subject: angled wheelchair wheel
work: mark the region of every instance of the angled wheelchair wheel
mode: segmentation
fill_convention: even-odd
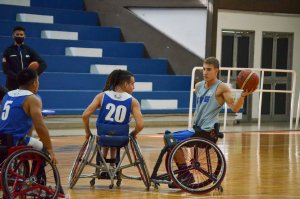
[[[139,171],[141,178],[145,185],[148,191],[151,185],[150,177],[149,172],[143,157],[139,146],[137,142],[134,138],[130,137],[130,144],[135,161],[138,164],[136,165]]]
[[[174,184],[179,188],[183,190],[191,193],[202,194],[209,192],[219,187],[225,175],[226,171],[226,164],[224,156],[221,150],[215,144],[208,140],[200,138],[190,138],[179,143],[173,148],[169,156],[168,163],[168,173]],[[176,154],[180,154],[184,156],[185,161],[186,165],[179,170],[175,162],[176,158]]]
[[[60,187],[60,179],[58,171],[56,167],[52,164],[50,159],[47,155],[42,152],[38,151],[34,149],[23,149],[25,150],[20,150],[13,153],[9,156],[3,165],[1,173],[2,173],[1,178],[3,192],[6,198],[55,198],[59,195]]]
[[[97,136],[91,135],[87,141],[86,139],[82,146],[77,157],[76,158],[73,164],[71,171],[69,175],[69,187],[72,189],[74,187],[78,180],[85,166],[88,162],[91,154],[95,148],[95,137]]]

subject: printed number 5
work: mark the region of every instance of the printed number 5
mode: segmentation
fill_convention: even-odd
[[[2,111],[1,119],[4,120],[6,120],[8,117],[10,109],[10,105],[14,102],[9,100],[8,102],[7,100]]]

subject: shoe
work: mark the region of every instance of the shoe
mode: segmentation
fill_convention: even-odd
[[[195,180],[193,176],[189,171],[187,174],[179,174],[178,178],[177,178],[180,182],[181,184],[189,186],[191,184],[195,182]],[[171,188],[175,189],[178,188],[176,189],[180,188],[176,186],[174,182],[171,183],[173,184],[168,184],[168,187]]]

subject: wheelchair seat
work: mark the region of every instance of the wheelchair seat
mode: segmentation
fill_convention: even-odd
[[[97,127],[97,131],[99,138],[98,143],[100,146],[109,147],[123,147],[127,145],[129,141],[129,125],[127,124],[116,125],[112,124],[101,124]]]
[[[13,146],[13,136],[11,134],[1,133],[0,136],[0,155],[1,153],[0,160],[0,165],[8,156],[8,149]]]

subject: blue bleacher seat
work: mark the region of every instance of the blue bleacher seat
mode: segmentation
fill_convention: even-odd
[[[140,103],[144,100],[171,100],[176,101],[176,108],[155,108],[151,109],[152,105],[142,110],[143,113],[187,113],[189,106],[191,76],[172,75],[168,74],[169,68],[168,60],[161,58],[146,58],[144,44],[137,42],[121,42],[121,30],[117,27],[100,27],[97,13],[84,11],[84,0],[67,0],[63,1],[57,0],[31,0],[31,7],[21,6],[0,5],[0,53],[2,54],[5,48],[11,45],[13,41],[11,33],[14,26],[20,25],[26,27],[26,38],[25,42],[40,54],[44,58],[48,65],[47,71],[41,75],[40,82],[40,90],[38,94],[43,98],[43,108],[55,111],[55,114],[82,114],[83,111],[98,93],[103,89],[107,76],[108,75],[90,74],[90,68],[92,64],[111,65],[126,65],[128,70],[135,74],[135,82],[150,82],[152,87],[153,91],[144,91],[134,92],[134,96],[138,99]],[[102,57],[65,56],[65,50],[70,47],[91,48],[102,48]],[[44,23],[20,22],[16,22],[16,14],[21,13],[54,16],[54,24]],[[78,32],[78,40],[46,39],[41,39],[41,32],[45,30],[74,32]],[[0,84],[5,84],[5,76],[1,70],[0,75]]]
[[[98,18],[97,14],[93,12],[89,12],[78,10],[73,10],[53,9],[49,8],[33,7],[14,6],[6,5],[0,5],[0,18],[1,20],[5,20],[16,21],[16,15],[19,13],[24,13],[42,15],[47,15],[54,16],[54,23],[61,24],[87,25],[93,25],[95,26],[99,24]]]
[[[157,59],[135,58],[126,58],[114,57],[106,58],[108,57],[99,58],[75,57],[56,55],[44,55],[43,58],[47,62],[48,66],[47,72],[59,72],[86,73],[90,73],[90,66],[93,64],[119,65],[128,65],[128,70],[134,72],[134,74],[156,74],[167,75],[168,60],[164,59]]]
[[[41,37],[41,31],[46,30],[62,31],[77,32],[79,33],[79,40],[103,41],[120,41],[121,33],[119,28],[109,27],[101,27],[95,26],[79,25],[57,24],[49,24],[35,23],[19,22],[15,22],[4,20],[0,20],[0,27],[7,27],[5,28],[1,28],[0,31],[0,35],[3,36],[10,36],[12,35],[12,31],[15,26],[23,26],[26,30],[26,37],[42,38]]]

